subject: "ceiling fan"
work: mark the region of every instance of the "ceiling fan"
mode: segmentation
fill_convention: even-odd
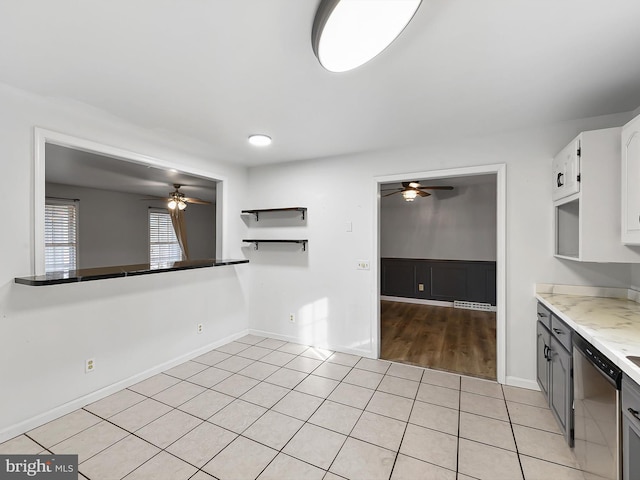
[[[406,201],[413,201],[417,196],[424,197],[430,196],[432,194],[423,190],[453,190],[454,186],[422,186],[417,180],[412,182],[402,182],[402,188],[382,190],[384,192],[393,190],[392,192],[382,196],[386,197],[400,192]]]
[[[167,202],[167,207],[172,210],[177,208],[180,210],[184,210],[189,203],[198,204],[210,204],[213,202],[206,201],[198,198],[190,197],[186,197],[183,193],[179,191],[182,185],[178,184],[172,184],[175,190],[169,194],[170,195],[166,198]],[[145,200],[163,198],[161,197],[152,197],[143,199]]]

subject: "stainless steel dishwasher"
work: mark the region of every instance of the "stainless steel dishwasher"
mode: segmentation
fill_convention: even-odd
[[[574,451],[581,469],[586,473],[584,478],[590,478],[589,474],[612,480],[622,480],[620,450],[621,444],[620,393],[622,374],[621,370],[600,352],[576,333],[573,340],[574,384]]]

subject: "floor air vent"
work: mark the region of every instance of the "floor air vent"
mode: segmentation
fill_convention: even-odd
[[[496,307],[488,303],[484,303],[464,301],[453,301],[453,307],[455,308],[475,310],[486,311],[496,311]]]

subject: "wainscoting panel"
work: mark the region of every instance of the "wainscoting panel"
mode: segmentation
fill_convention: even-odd
[[[431,300],[452,301],[457,300],[484,303],[496,304],[496,262],[486,261],[444,260],[392,258],[381,258],[381,295]]]

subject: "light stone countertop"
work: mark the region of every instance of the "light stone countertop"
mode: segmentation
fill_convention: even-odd
[[[640,356],[640,303],[624,298],[615,298],[604,296],[592,296],[593,291],[584,291],[585,295],[577,295],[578,291],[570,293],[549,293],[555,290],[537,287],[536,298],[569,326],[622,369],[627,375],[640,385],[640,368],[626,358],[627,355]],[[615,292],[601,292],[605,295],[615,295]]]

